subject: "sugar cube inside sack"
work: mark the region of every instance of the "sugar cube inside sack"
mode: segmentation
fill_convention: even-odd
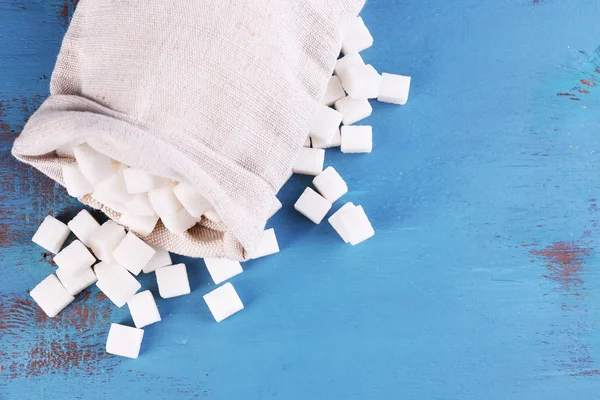
[[[368,117],[372,114],[372,108],[370,104],[367,99],[355,99],[348,96],[338,101],[334,104],[336,109],[344,115],[342,121],[343,125],[351,125],[359,121]]]
[[[314,138],[312,138],[312,147],[314,148],[321,149],[325,149],[335,147],[340,147],[341,145],[341,136],[339,127],[338,127],[334,136],[330,142],[329,143],[325,143],[324,141]]]
[[[139,354],[144,333],[144,330],[113,323],[112,322],[109,332],[106,344],[106,349],[107,353],[120,356],[136,359]]]
[[[307,136],[303,145],[303,147],[310,148],[311,146],[311,140],[310,136]]]
[[[205,212],[204,216],[208,219],[216,223],[220,223],[222,220],[217,212],[214,208],[212,208]]]
[[[158,215],[162,217],[163,215],[172,214],[182,208],[182,204],[178,200],[173,191],[173,187],[169,185],[159,189],[156,189],[148,193],[149,199],[152,206]]]
[[[89,240],[91,249],[97,258],[103,261],[112,261],[113,257],[112,256],[113,251],[125,236],[126,234],[124,229],[113,221],[108,220],[93,232],[92,236]]]
[[[127,270],[119,265],[104,262],[100,262],[93,268],[98,280],[96,286],[119,308],[126,304],[141,287],[141,285]]]
[[[262,233],[261,237],[256,247],[252,253],[251,258],[255,259],[277,253],[280,251],[274,229],[272,228],[266,230]]]
[[[293,206],[295,209],[314,223],[319,224],[333,205],[327,200],[310,188],[308,186]]]
[[[350,243],[354,246],[372,237],[375,232],[366,214],[361,206],[357,206],[350,209],[343,213],[340,219],[344,230]]]
[[[126,235],[113,251],[113,258],[115,262],[124,267],[134,275],[138,275],[153,257],[155,254],[155,250],[141,239],[131,232],[126,234]]]
[[[351,24],[342,43],[342,51],[346,54],[354,52],[360,52],[372,46],[373,44],[373,38],[361,17],[357,17]]]
[[[309,133],[311,137],[320,139],[326,142],[330,142],[333,138],[337,129],[341,123],[343,116],[341,113],[325,105],[319,105],[318,110]]]
[[[74,155],[80,170],[84,177],[93,185],[94,185],[110,177],[115,171],[112,161],[109,157],[96,151],[86,143],[74,147],[73,150]]]
[[[346,55],[336,61],[334,72],[339,77],[341,77],[349,67],[357,65],[365,65],[364,61],[358,52],[353,52]]]
[[[95,230],[101,226],[87,210],[83,209],[67,224],[71,231],[76,235],[79,240],[87,246],[90,246],[90,240]]]
[[[185,208],[182,208],[177,211],[171,214],[165,214],[161,215],[161,220],[164,226],[171,232],[175,234],[181,234],[185,233],[188,229],[192,228],[198,221],[198,219],[190,215]]]
[[[81,172],[77,163],[76,162],[62,166],[62,174],[64,183],[66,188],[69,195],[73,197],[80,197],[93,191],[93,186],[84,176]]]
[[[380,87],[382,82],[382,78],[372,65],[357,65],[348,68],[343,76],[342,83],[345,90],[350,97],[357,99],[364,99],[377,98],[380,93]]]
[[[96,276],[91,267],[84,268],[86,269],[81,270],[74,274],[67,272],[61,268],[56,269],[56,274],[63,286],[69,294],[75,296],[88,287],[97,282]]]
[[[315,176],[319,174],[323,169],[324,160],[325,156],[325,152],[323,149],[301,148],[293,167],[293,172],[297,174],[313,175]]]
[[[55,152],[58,157],[65,158],[74,158],[73,146],[71,145],[67,145],[59,147],[55,151]]]
[[[185,264],[174,264],[176,265],[167,266],[156,269],[155,273],[156,275],[158,286],[160,296],[165,299],[184,295],[191,293],[187,272]]]
[[[94,191],[91,195],[92,198],[103,205],[105,207],[110,209],[115,212],[119,213],[123,213],[127,211],[127,207],[124,205],[114,200],[111,196],[107,196],[105,191],[96,192]]]
[[[192,217],[199,218],[212,207],[209,201],[197,192],[194,187],[186,183],[182,182],[173,187],[173,192],[178,200]]]
[[[384,73],[382,75],[382,83],[378,97],[378,101],[383,102],[403,105],[407,103],[409,95],[411,80],[412,77],[392,74]]]
[[[273,217],[282,207],[282,204],[277,197],[274,197],[273,203],[270,212],[268,219],[269,218]]]
[[[67,292],[55,275],[52,274],[48,276],[33,289],[31,290],[30,294],[33,299],[42,309],[47,316],[51,318],[55,316],[74,300],[74,297]]]
[[[344,241],[345,243],[349,243],[349,236],[344,227],[342,223],[343,214],[347,211],[354,208],[356,206],[352,202],[348,202],[332,215],[328,220],[328,221],[334,229]]]
[[[59,268],[70,274],[76,274],[92,266],[96,261],[96,259],[82,242],[78,240],[75,240],[58,253],[54,258],[54,261]]]
[[[205,265],[215,284],[219,284],[243,272],[242,266],[238,261],[220,258],[204,258]]]
[[[161,317],[154,298],[152,294],[148,289],[134,295],[127,303],[136,328],[142,328],[153,323],[161,321]]]
[[[169,252],[164,249],[158,247],[153,245],[150,246],[155,250],[155,254],[145,267],[143,267],[142,271],[147,274],[153,272],[157,269],[161,267],[172,265],[172,260]]]
[[[94,193],[100,194],[102,198],[110,200],[122,204],[126,204],[130,200],[131,196],[126,190],[124,177],[122,173],[114,173],[113,175],[95,185],[94,189]]]
[[[338,76],[333,75],[328,82],[325,94],[322,102],[327,106],[333,106],[336,101],[345,98],[346,94],[343,88],[340,80]]]
[[[47,250],[53,253],[58,253],[70,233],[70,230],[67,225],[48,214],[32,238],[32,241]]]
[[[129,212],[135,216],[150,217],[155,216],[156,213],[149,200],[148,193],[139,193],[131,195],[125,204],[124,204]]]
[[[345,181],[333,167],[330,166],[313,179],[313,184],[322,196],[330,202],[333,203],[349,191]]]
[[[235,289],[231,283],[226,283],[203,296],[204,299],[216,321],[219,322],[225,319],[243,309],[244,307]]]
[[[135,232],[144,237],[149,235],[154,229],[159,219],[159,216],[139,216],[135,215],[129,211],[128,211],[121,214],[119,221],[122,225],[126,226],[131,231]]]
[[[127,168],[123,173],[127,190],[130,194],[146,193],[163,187],[169,184],[169,180],[149,173],[143,170],[135,168]]]
[[[341,135],[342,139],[341,150],[342,153],[370,153],[372,150],[372,126],[343,126],[341,130]]]

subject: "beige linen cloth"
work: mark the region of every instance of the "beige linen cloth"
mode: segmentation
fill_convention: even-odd
[[[246,258],[263,231],[274,196],[289,176],[293,163],[306,137],[334,66],[347,27],[363,6],[364,0],[81,0],[65,37],[51,80],[51,95],[32,117],[14,144],[13,155],[63,185],[61,166],[74,160],[57,156],[54,150],[84,142],[121,163],[178,181],[188,182],[210,201],[223,220],[217,224],[205,219],[183,235],[173,235],[160,222],[147,240],[172,252],[194,257],[224,257],[241,260]],[[118,223],[120,215],[85,195],[80,201],[103,210]]]

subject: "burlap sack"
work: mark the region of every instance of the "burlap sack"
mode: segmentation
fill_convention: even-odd
[[[81,0],[64,40],[51,81],[51,95],[30,120],[13,146],[13,154],[63,185],[61,165],[72,160],[58,157],[54,150],[86,141],[95,149],[122,163],[179,181],[189,182],[210,201],[223,220],[219,225],[204,219],[185,235],[172,235],[160,223],[147,240],[176,253],[196,257],[246,258],[264,228],[274,195],[287,179],[296,156],[303,144],[339,52],[345,31],[362,7],[365,0]],[[85,195],[82,201],[98,208],[103,206]],[[104,207],[108,215],[118,222],[120,215]]]

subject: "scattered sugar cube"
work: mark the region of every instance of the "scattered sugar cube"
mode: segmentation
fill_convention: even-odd
[[[353,52],[355,53],[350,53],[337,60],[334,71],[338,77],[342,76],[349,67],[357,65],[365,65],[364,61],[358,52]]]
[[[70,274],[76,274],[92,266],[96,261],[96,259],[82,242],[78,240],[75,240],[58,253],[54,258],[54,261],[59,268]]]
[[[164,249],[158,247],[153,245],[150,246],[155,250],[155,254],[153,257],[145,267],[143,267],[142,271],[147,274],[153,272],[157,269],[166,266],[172,265],[172,261],[169,252]]]
[[[372,46],[373,44],[373,38],[361,17],[357,17],[351,24],[342,43],[342,51],[346,54],[356,52],[360,52]]]
[[[314,223],[319,224],[331,208],[332,204],[309,187],[308,186],[293,206],[294,208]]]
[[[155,250],[149,245],[139,238],[134,233],[129,232],[113,251],[113,258],[115,262],[124,267],[134,275],[138,275],[153,257],[155,254]]]
[[[372,108],[370,104],[367,99],[355,99],[348,96],[338,101],[334,104],[336,109],[344,115],[342,121],[343,125],[351,125],[365,118],[369,117],[372,113]]]
[[[112,261],[113,259],[112,255],[113,251],[125,236],[125,229],[109,219],[97,229],[94,231],[92,236],[89,240],[90,247],[97,258],[103,261]]]
[[[70,233],[69,227],[52,216],[48,214],[32,238],[32,241],[47,250],[53,253],[58,253]]]
[[[138,216],[147,217],[152,217],[157,215],[151,204],[148,197],[148,193],[139,193],[131,195],[125,204],[124,204],[129,212],[134,215]]]
[[[192,217],[199,218],[212,207],[209,201],[201,195],[189,184],[181,182],[173,188],[173,192],[178,200]]]
[[[350,97],[357,99],[361,99],[378,98],[380,91],[380,87],[382,82],[382,78],[372,65],[358,65],[349,67],[343,75],[342,83],[343,87]]]
[[[181,209],[175,212],[176,213],[162,215],[161,218],[163,225],[171,232],[175,234],[181,234],[185,233],[188,229],[192,228],[198,222],[198,218],[193,217],[189,214],[185,208],[181,208]]]
[[[93,185],[85,178],[81,172],[77,163],[76,162],[62,166],[62,174],[64,183],[66,188],[69,195],[73,197],[80,197],[93,191]]]
[[[371,224],[362,207],[363,206],[356,206],[345,211],[340,218],[343,229],[347,236],[349,242],[354,246],[372,237],[375,233]]]
[[[216,223],[218,223],[222,221],[220,217],[214,208],[211,208],[211,209],[205,212],[204,216],[208,219]]]
[[[33,299],[42,309],[47,316],[51,318],[56,316],[60,312],[69,304],[74,300],[74,296],[68,293],[54,274],[50,274],[34,288],[31,290],[30,294]]]
[[[344,241],[345,243],[349,243],[348,233],[346,232],[344,227],[342,223],[343,214],[347,211],[354,208],[356,206],[352,202],[348,202],[332,215],[328,220],[331,225]]]
[[[219,284],[243,272],[242,266],[238,261],[220,258],[205,258],[204,261],[208,271],[212,278],[215,284]]]
[[[141,284],[122,266],[105,262],[101,262],[95,265],[94,270],[98,280],[95,285],[119,308],[126,304],[135,294],[141,288]]]
[[[179,210],[183,207],[175,195],[173,191],[173,187],[169,185],[159,189],[156,189],[148,193],[149,199],[152,206],[158,215],[162,217],[164,215],[172,214]]]
[[[109,332],[106,344],[106,349],[107,353],[120,356],[136,359],[139,354],[144,333],[143,329],[134,328],[114,323],[112,323]]]
[[[139,216],[135,215],[129,211],[121,214],[119,221],[122,225],[126,226],[130,230],[137,233],[142,236],[148,236],[154,229],[159,219],[159,216]]]
[[[280,251],[274,229],[272,228],[264,230],[259,241],[256,247],[251,254],[251,258],[254,259],[274,254]]]
[[[58,278],[67,292],[73,296],[75,296],[88,287],[97,282],[97,278],[94,272],[91,267],[88,267],[82,270],[81,270],[74,274],[67,272],[63,269],[59,268],[55,271]]]
[[[269,218],[273,217],[282,207],[282,204],[277,197],[274,197],[273,203],[270,212],[268,219]]]
[[[126,204],[130,200],[131,196],[127,191],[123,174],[121,173],[115,173],[106,179],[96,184],[94,188],[94,192],[97,196],[99,194],[104,199],[108,199],[112,202],[116,202],[120,204]]]
[[[311,146],[311,140],[310,136],[307,136],[303,145],[303,147],[310,148]]]
[[[134,323],[137,328],[141,328],[162,320],[154,298],[152,294],[148,289],[134,295],[127,303]]]
[[[406,76],[384,73],[382,75],[382,83],[378,97],[378,101],[383,102],[403,105],[407,103],[409,95],[411,80],[411,76]]]
[[[94,185],[110,177],[115,171],[111,159],[105,155],[98,152],[91,147],[86,143],[76,146],[73,150],[74,155],[80,170],[84,177],[93,185]]]
[[[309,134],[311,137],[320,139],[325,142],[330,142],[333,138],[337,129],[340,125],[343,117],[341,113],[325,105],[318,105],[319,108]]]
[[[341,136],[339,127],[338,127],[335,134],[333,138],[330,143],[325,143],[321,140],[314,138],[312,138],[312,147],[314,148],[321,149],[325,149],[335,147],[340,147],[341,145]]]
[[[127,190],[131,194],[146,193],[163,187],[169,184],[169,180],[149,173],[143,170],[135,168],[127,168],[123,173]]]
[[[83,209],[67,224],[70,229],[82,243],[89,247],[90,245],[90,240],[95,230],[101,226],[87,210]]]
[[[332,106],[338,100],[345,98],[346,94],[343,88],[340,80],[338,76],[333,75],[328,82],[325,94],[322,102],[327,106]]]
[[[325,155],[325,151],[322,149],[302,148],[294,164],[293,168],[293,172],[297,174],[313,175],[315,176],[319,174],[323,169],[324,159]]]
[[[191,293],[187,272],[185,264],[174,264],[176,265],[167,266],[156,269],[155,273],[156,275],[158,286],[160,296],[165,299],[184,295]]]
[[[321,173],[313,179],[313,184],[324,198],[333,203],[348,192],[348,187],[343,179],[333,167],[329,166]]]
[[[228,282],[205,295],[203,297],[217,323],[220,322],[244,308],[243,304],[240,299],[235,289],[232,284]]]
[[[372,126],[343,126],[341,132],[342,139],[341,150],[342,153],[370,153],[372,150]]]

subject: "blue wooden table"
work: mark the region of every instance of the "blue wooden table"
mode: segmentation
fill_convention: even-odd
[[[91,289],[55,319],[44,318],[26,292],[54,269],[49,256],[29,241],[40,221],[49,211],[66,221],[80,206],[47,178],[10,158],[10,146],[29,116],[47,95],[51,71],[75,0],[0,0],[0,371],[0,399],[195,399],[574,399],[597,399],[600,380],[600,285],[596,247],[600,232],[599,185],[600,82],[600,3],[569,0],[442,1],[430,0],[370,0],[362,14],[377,42],[362,56],[380,70],[413,75],[410,103],[403,107],[375,103],[372,118],[375,148],[371,155],[346,155],[328,150],[326,164],[335,166],[348,181],[351,191],[344,199],[364,206],[377,232],[375,238],[356,247],[344,246],[328,224],[314,225],[294,211],[292,204],[310,179],[296,176],[281,192],[284,209],[269,223],[277,230],[282,253],[247,263],[245,272],[232,280],[247,308],[227,321],[215,324],[201,296],[214,288],[201,260],[174,258],[188,264],[193,292],[188,296],[158,302],[164,321],[147,328],[139,360],[129,360],[105,355],[104,344],[110,322],[131,323],[127,308],[118,309]],[[142,285],[156,291],[154,276],[146,276]]]

